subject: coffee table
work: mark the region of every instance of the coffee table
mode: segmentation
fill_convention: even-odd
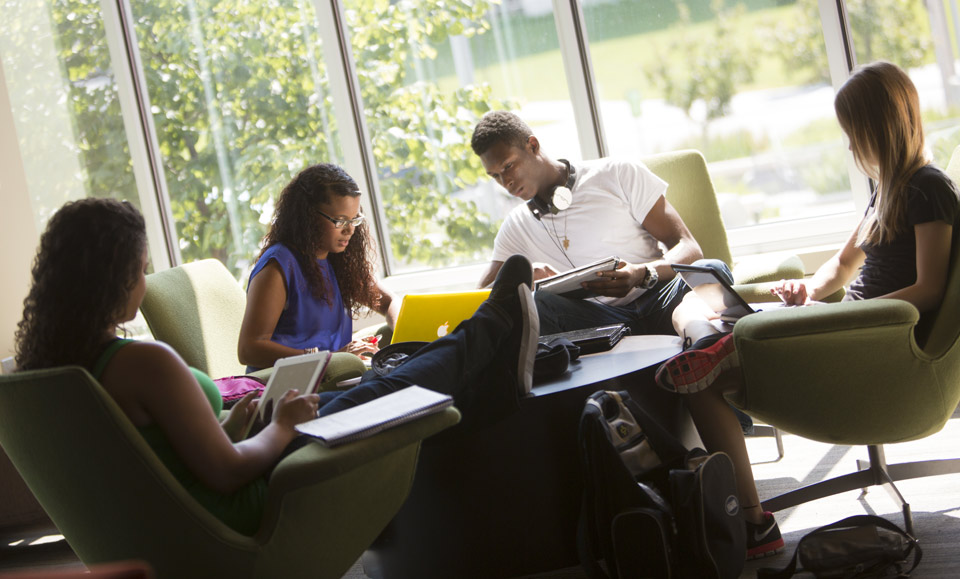
[[[681,350],[681,339],[674,336],[627,336],[611,351],[582,357],[560,378],[535,386],[531,394],[521,400],[520,410],[509,418],[457,440],[431,439],[424,441],[411,493],[401,510],[363,557],[364,572],[372,578],[480,578],[511,577],[549,571],[577,565],[576,532],[582,486],[577,443],[579,419],[586,397],[600,389],[628,390],[633,398],[680,436],[689,447],[700,443],[680,397],[653,385],[654,367]]]

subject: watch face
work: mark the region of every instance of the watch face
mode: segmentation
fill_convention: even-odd
[[[572,192],[566,187],[561,186],[555,189],[552,199],[553,206],[558,210],[565,210],[571,205],[572,199]]]

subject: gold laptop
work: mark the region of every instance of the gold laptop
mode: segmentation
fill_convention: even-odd
[[[489,296],[490,289],[463,292],[412,294],[404,296],[395,326],[392,343],[407,341],[432,341],[453,331],[460,322],[472,316],[484,300]]]

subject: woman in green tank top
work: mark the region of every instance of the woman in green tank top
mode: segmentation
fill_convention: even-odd
[[[33,284],[24,304],[24,314],[17,331],[17,364],[24,370],[77,364],[91,371],[179,482],[206,508],[237,531],[252,535],[259,527],[266,491],[266,474],[283,454],[297,447],[295,425],[317,417],[320,398],[325,398],[320,415],[333,413],[416,383],[452,395],[464,415],[464,423],[501,418],[518,407],[518,384],[530,384],[537,333],[537,316],[530,292],[532,277],[530,262],[516,255],[505,263],[487,301],[455,331],[420,350],[389,376],[373,378],[346,392],[301,395],[291,391],[275,405],[271,421],[255,435],[241,441],[241,429],[256,408],[252,393],[237,403],[223,422],[218,421],[223,399],[208,376],[188,367],[180,356],[164,343],[117,339],[118,327],[135,317],[146,290],[147,250],[143,217],[131,204],[105,199],[86,199],[66,204],[55,213],[42,236],[33,269]]]
[[[131,204],[105,199],[85,199],[64,205],[50,220],[41,239],[33,270],[33,285],[24,303],[24,315],[17,332],[17,364],[22,370],[75,364],[90,370],[142,434],[168,468],[197,500],[232,528],[251,535],[258,529],[266,485],[263,475],[277,461],[286,446],[297,436],[294,425],[316,417],[319,396],[290,393],[278,402],[272,421],[254,437],[239,441],[241,426],[257,406],[251,395],[241,400],[221,424],[217,418],[223,404],[216,387],[208,377],[191,370],[171,347],[159,342],[117,340],[118,326],[134,318],[145,293],[145,273],[148,262],[145,228],[142,216]]]

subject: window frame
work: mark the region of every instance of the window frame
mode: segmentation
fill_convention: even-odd
[[[158,270],[181,264],[175,225],[172,219],[160,155],[128,0],[102,2],[104,23],[118,87],[124,123],[131,152],[138,193],[147,223],[154,267]],[[378,242],[381,275],[388,278],[397,269],[390,248],[376,167],[363,109],[349,34],[341,0],[313,0],[327,66],[335,109],[351,122],[342,122],[339,136],[344,156],[343,167],[358,180],[369,194],[362,197],[362,210],[370,217],[369,225]],[[577,0],[553,0],[554,17],[584,159],[602,157],[607,148],[590,56],[581,3]],[[736,257],[760,252],[798,250],[807,247],[841,243],[867,204],[869,184],[856,169],[851,155],[847,153],[847,163],[856,211],[806,219],[789,219],[773,224],[762,224],[728,231],[731,250]],[[855,65],[844,0],[819,0],[820,16],[832,82],[835,90],[845,81]],[[441,272],[423,272],[396,276],[403,286],[413,289],[439,286],[437,281],[451,277]],[[486,264],[456,268],[456,278],[482,271]]]

